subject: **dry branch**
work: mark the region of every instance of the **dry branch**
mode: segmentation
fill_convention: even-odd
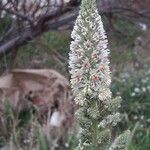
[[[0,20],[7,14],[11,15],[13,22],[8,31],[7,29],[5,33],[0,34],[0,54],[7,53],[11,52],[14,49],[16,49],[23,45],[24,45],[33,40],[38,36],[50,30],[57,30],[73,21],[76,17],[78,13],[78,7],[81,0],[41,0],[37,1],[33,0],[2,0],[0,3]],[[113,25],[113,19],[116,14],[127,16],[121,18],[128,18],[127,21],[133,21],[139,17],[143,17],[149,20],[150,14],[149,8],[150,4],[148,0],[139,1],[133,0],[134,1],[128,0],[124,1],[118,0],[101,0],[103,1],[98,1],[99,7],[102,14],[106,15],[109,21],[109,23]],[[132,18],[130,14],[130,20],[129,19],[129,13],[132,14]]]

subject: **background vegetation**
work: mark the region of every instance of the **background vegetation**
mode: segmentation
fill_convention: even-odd
[[[118,19],[114,20],[113,25],[116,28],[111,28],[107,18],[104,14],[103,18],[105,26],[108,36],[109,40],[109,44],[111,51],[111,61],[112,77],[113,81],[111,86],[114,95],[119,95],[123,98],[122,107],[120,110],[122,113],[122,121],[119,125],[119,129],[114,129],[116,133],[127,128],[130,128],[132,132],[132,140],[130,144],[130,150],[149,150],[150,148],[149,142],[150,142],[150,98],[150,29],[149,27],[150,21],[148,18],[146,21],[142,18],[138,19],[144,24],[132,24],[130,21]],[[17,48],[17,53],[13,54],[12,53],[0,55],[0,72],[2,73],[8,69],[17,68],[48,68],[56,70],[65,76],[69,81],[68,66],[68,59],[69,45],[71,40],[70,35],[71,29],[66,31],[60,31],[46,32],[41,36],[29,42],[28,44],[21,47]],[[72,150],[77,143],[77,135],[72,133],[63,139],[65,139],[61,147],[56,146],[55,149],[65,149]],[[38,148],[40,150],[46,150],[48,149],[46,141],[41,133],[38,131],[38,135],[40,138]],[[5,28],[11,21],[7,15],[0,24],[0,33],[3,34]],[[9,111],[5,113],[9,116],[8,121],[14,121],[16,116],[15,115],[9,106],[7,106]],[[0,147],[4,144],[6,139],[2,135],[2,131],[0,131]],[[14,136],[19,137],[19,134],[22,134],[26,131],[22,128],[15,133]],[[22,120],[25,120],[25,116],[23,116]],[[117,14],[119,18],[122,15]],[[36,116],[34,119],[30,115],[31,118],[36,120]],[[31,123],[31,120],[26,120]],[[38,126],[33,129],[39,128]],[[9,125],[7,121],[6,124]]]

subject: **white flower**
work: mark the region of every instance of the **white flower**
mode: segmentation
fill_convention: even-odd
[[[150,86],[147,86],[147,88],[150,92]]]
[[[66,117],[59,112],[58,111],[54,111],[50,119],[50,125],[54,127],[60,127],[61,126],[63,121],[65,118]]]
[[[133,93],[131,93],[131,96],[134,97],[136,95],[133,91]]]
[[[144,118],[143,114],[141,117],[141,120],[145,119]]]
[[[150,123],[150,118],[146,120],[148,121],[146,122]]]
[[[65,143],[65,147],[68,148],[69,146],[69,144],[67,143]]]
[[[142,87],[142,91],[145,92],[146,92],[146,88],[144,87]]]
[[[113,125],[111,126],[116,126],[117,123],[121,120],[120,117],[120,113],[115,113],[117,114],[110,115],[108,116],[103,120],[99,123],[98,127],[101,128],[99,127],[104,128],[108,125],[111,124]]]
[[[148,28],[148,27],[145,23],[141,22],[138,23],[138,24],[142,31],[146,31]]]
[[[145,84],[146,82],[147,84],[147,80],[143,79],[140,81]]]
[[[114,104],[111,98],[112,94],[110,90],[111,78],[111,74],[109,66],[110,61],[109,60],[109,54],[110,52],[108,48],[108,42],[107,37],[104,30],[102,21],[101,17],[98,13],[96,6],[96,0],[82,0],[81,10],[80,11],[76,21],[75,26],[71,35],[73,41],[70,46],[70,55],[69,59],[71,79],[71,86],[73,90],[75,98],[75,103],[78,104],[83,111],[81,112],[77,112],[78,119],[81,126],[82,132],[80,133],[80,137],[79,144],[77,149],[79,150],[87,149],[91,149],[92,145],[91,139],[93,135],[93,130],[96,126],[106,129],[105,127],[111,128],[111,127],[116,125],[119,120],[120,122],[120,114],[116,112],[117,107],[119,102],[115,101],[117,106],[113,108],[111,105]],[[126,138],[120,141],[122,142],[126,142]],[[117,141],[118,142],[122,137],[121,135]],[[100,132],[97,135],[101,134],[102,131],[96,130]],[[97,124],[98,119],[100,122],[98,126],[98,122]],[[110,107],[113,109],[111,111]]]
[[[73,90],[74,91],[76,92],[76,102],[83,105],[84,100],[80,100],[82,94],[78,94],[83,91],[76,85],[80,83],[83,85],[83,89],[87,89],[87,82],[89,85],[91,90],[93,90],[99,94],[100,99],[104,96],[103,100],[104,99],[108,98],[106,97],[111,97],[111,92],[108,92],[111,81],[109,65],[109,59],[108,59],[110,51],[107,47],[108,43],[107,37],[105,33],[101,19],[94,5],[92,6],[94,6],[91,10],[91,16],[87,15],[87,14],[86,10],[82,9],[79,13],[79,15],[76,20],[74,28],[71,35],[74,41],[71,42],[70,49],[71,51],[69,55],[69,67],[72,69],[70,70],[71,76],[71,82]],[[107,92],[99,93],[101,89],[101,88],[105,88]],[[102,95],[101,97],[100,95],[101,93]],[[85,19],[82,18],[85,17]]]
[[[134,92],[139,93],[140,91],[140,89],[138,88],[136,88],[135,87]]]
[[[108,89],[103,89],[99,91],[99,96],[98,96],[101,102],[102,101],[106,100],[111,99],[111,97],[112,93],[111,93],[110,89],[106,88]]]
[[[122,94],[118,91],[116,94],[119,96]]]

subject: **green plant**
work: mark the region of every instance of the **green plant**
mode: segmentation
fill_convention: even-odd
[[[117,112],[120,105],[121,100],[119,96],[113,100],[111,96],[110,85],[111,81],[109,65],[109,61],[108,54],[109,56],[109,51],[107,47],[107,38],[104,31],[103,26],[100,15],[98,13],[95,0],[83,0],[81,5],[81,9],[78,17],[76,21],[74,29],[72,33],[73,40],[70,47],[71,51],[69,57],[70,55],[70,60],[69,64],[71,69],[70,71],[71,75],[71,81],[72,87],[75,97],[75,101],[80,107],[76,113],[77,118],[81,127],[79,142],[77,149],[83,150],[87,149],[88,150],[128,150],[128,142],[130,135],[130,131],[126,131],[126,132],[120,135],[115,139],[112,138],[112,129],[120,120],[120,114]]]
[[[142,70],[141,70],[135,73],[135,75],[130,74],[126,73],[123,73],[121,77],[117,78],[114,78],[112,86],[112,90],[114,95],[120,95],[124,100],[122,104],[123,107],[122,107],[121,111],[123,115],[123,119],[124,121],[120,124],[120,128],[121,130],[127,127],[131,129],[134,129],[133,136],[133,140],[131,148],[136,147],[132,149],[141,150],[149,150],[150,134],[150,128],[149,130],[150,123],[150,108],[149,110],[150,104],[149,98],[150,96],[150,70],[146,69]]]
[[[3,106],[3,111],[0,110],[0,149],[15,150],[43,150],[62,150],[62,147],[65,147],[62,142],[60,144],[61,137],[62,136],[54,135],[54,133],[48,125],[48,127],[41,124],[41,115],[43,114],[39,114],[38,108],[34,106],[31,102],[27,101],[26,100],[26,104],[21,108],[17,107],[15,110],[14,108],[11,104],[6,102],[0,105],[1,106]],[[59,142],[60,143],[59,148],[58,146]]]

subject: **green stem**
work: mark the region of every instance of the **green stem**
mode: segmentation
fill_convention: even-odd
[[[92,150],[97,150],[97,142],[98,138],[97,140],[98,127],[98,122],[95,120],[93,120],[93,129],[92,142],[92,148],[93,146]]]

